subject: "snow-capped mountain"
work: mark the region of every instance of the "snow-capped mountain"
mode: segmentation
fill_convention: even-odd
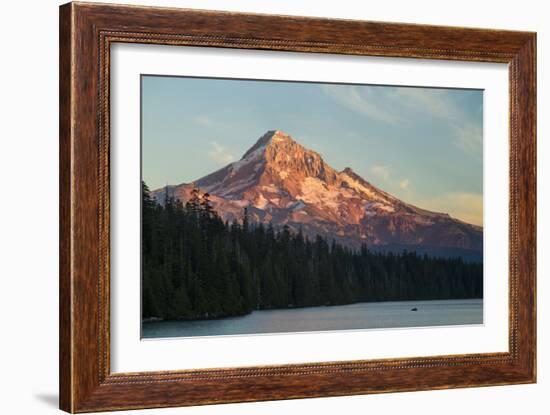
[[[406,249],[427,252],[435,250],[460,250],[481,253],[483,244],[483,228],[452,218],[447,214],[431,212],[406,203],[372,185],[348,167],[341,171],[337,171],[327,164],[319,154],[303,147],[287,134],[279,130],[266,132],[239,160],[195,181],[201,192],[208,192],[215,208],[222,217],[230,221],[242,218],[244,208],[247,207],[250,220],[265,223],[271,222],[275,227],[287,225],[294,231],[300,230],[311,238],[319,234],[336,240],[349,246],[358,247],[365,242],[369,247]],[[185,203],[189,198],[194,184],[183,184],[155,190],[152,194],[162,204],[165,192]]]

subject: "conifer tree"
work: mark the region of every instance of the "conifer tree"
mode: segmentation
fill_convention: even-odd
[[[200,203],[201,205],[199,193],[200,195],[200,192],[198,187],[195,182],[194,184],[193,182],[193,187],[191,191],[191,196],[189,200],[187,202],[185,207],[188,212],[192,214],[198,214],[200,210]]]

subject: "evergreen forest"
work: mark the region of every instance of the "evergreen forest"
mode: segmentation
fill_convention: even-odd
[[[481,263],[467,262],[459,258],[435,258],[404,251],[400,254],[372,252],[364,245],[357,251],[321,236],[311,239],[286,227],[275,229],[270,225],[251,223],[245,208],[240,221],[224,222],[214,209],[209,195],[194,187],[190,200],[184,205],[177,199],[166,197],[162,204],[153,199],[146,184],[142,182],[142,316],[144,320],[156,318],[167,320],[183,319],[188,320],[217,318],[247,314],[254,310],[298,307],[339,305],[360,302],[481,298],[483,294],[483,267]]]

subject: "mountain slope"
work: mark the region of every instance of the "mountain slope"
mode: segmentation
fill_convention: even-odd
[[[246,207],[252,221],[272,224],[277,227],[285,225],[295,231],[301,229],[303,233],[313,238],[317,235],[333,238],[342,243],[356,248],[365,243],[370,247],[385,248],[397,247],[429,252],[440,249],[447,252],[466,251],[481,253],[483,246],[482,228],[455,219],[446,214],[427,211],[406,203],[374,186],[357,174],[349,167],[339,172],[327,164],[318,153],[305,148],[282,131],[268,131],[245,153],[241,159],[197,180],[194,184],[183,184],[156,190],[151,194],[162,204],[166,193],[185,202],[189,199],[193,185],[198,186],[201,192],[208,192],[215,208],[223,218],[230,221],[241,218]]]

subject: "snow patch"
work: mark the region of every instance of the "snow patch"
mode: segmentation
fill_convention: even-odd
[[[220,197],[221,196],[226,196],[234,193],[244,189],[251,186],[251,185],[255,184],[255,180],[253,179],[242,179],[244,180],[239,180],[231,184],[231,186],[224,189],[223,191],[219,192]]]
[[[269,203],[269,199],[268,201],[262,194],[259,194],[255,201],[254,206],[260,209],[265,209]]]
[[[414,222],[421,225],[430,225],[434,224],[434,221],[430,219],[430,216],[427,216],[413,215]]]
[[[242,167],[259,158],[262,156],[265,150],[266,146],[264,145],[259,147],[244,158],[231,164],[231,170],[232,168],[231,175],[232,175],[236,174]],[[259,169],[259,167],[255,166],[255,169]]]
[[[246,207],[250,205],[250,201],[246,200],[236,200],[232,201],[232,204],[242,208]]]
[[[291,209],[294,211],[300,210],[306,206],[304,202],[300,200],[296,203],[295,204]]]
[[[261,186],[261,189],[266,191],[276,193],[280,193],[279,188],[273,185],[265,185]]]
[[[395,212],[395,208],[392,206],[386,204],[378,203],[374,206],[379,210],[380,210],[391,213]]]
[[[221,183],[215,183],[215,184],[207,186],[204,186],[202,189],[203,191],[214,194],[218,190],[221,185]]]
[[[286,138],[282,136],[277,132],[276,132],[271,139],[272,142],[278,142],[285,141]]]
[[[317,205],[323,205],[330,208],[335,209],[340,205],[339,197],[340,193],[339,191],[329,189],[324,185],[322,181],[317,178],[308,177],[304,181],[301,189],[302,193],[295,198],[301,200],[307,203]]]
[[[385,201],[385,198],[382,197],[377,193],[363,185],[362,184],[346,174],[344,174],[346,181],[350,188],[354,189],[358,193],[366,195],[370,199],[372,200]]]

